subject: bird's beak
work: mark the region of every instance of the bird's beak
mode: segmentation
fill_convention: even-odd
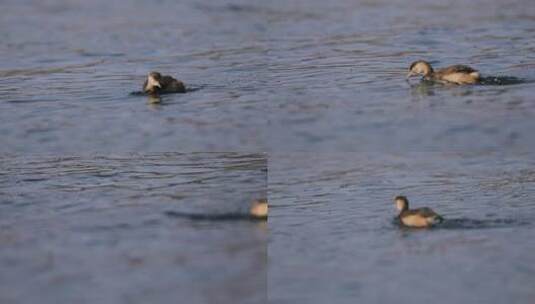
[[[161,84],[159,82],[155,82],[154,85],[155,86],[161,89]]]
[[[410,70],[406,76],[406,78],[407,80],[414,75],[416,75],[411,71]]]

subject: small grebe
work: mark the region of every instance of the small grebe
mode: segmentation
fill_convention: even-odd
[[[430,64],[424,60],[420,60],[412,63],[409,68],[409,73],[407,74],[407,78],[418,75],[422,75],[424,79],[443,83],[464,84],[477,84],[480,80],[480,75],[478,71],[468,66],[462,65],[454,65],[434,71]]]
[[[253,202],[250,208],[250,215],[255,218],[267,218],[268,214],[268,204],[266,199],[260,199],[253,201]]]
[[[143,92],[151,94],[179,93],[185,93],[186,91],[184,84],[180,81],[170,76],[163,76],[158,72],[150,72],[147,77],[143,85]]]
[[[399,212],[398,217],[401,223],[406,226],[411,227],[421,228],[430,227],[443,221],[443,218],[431,209],[426,207],[415,209],[409,210],[409,204],[408,199],[404,196],[398,196],[394,198],[396,207]]]

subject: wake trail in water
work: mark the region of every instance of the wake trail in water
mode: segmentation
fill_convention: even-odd
[[[489,76],[485,77],[482,77],[479,84],[482,85],[498,85],[496,86],[511,85],[522,84],[530,82],[528,80],[516,77],[508,76]]]
[[[169,217],[178,218],[182,218],[197,221],[239,221],[243,220],[254,221],[263,221],[267,220],[267,217],[255,216],[249,214],[239,213],[233,213],[211,214],[191,213],[187,213],[175,211],[165,211],[164,214]]]

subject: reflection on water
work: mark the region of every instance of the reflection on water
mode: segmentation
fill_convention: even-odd
[[[150,95],[148,96],[147,97],[147,102],[150,104],[157,104],[161,103],[162,99],[160,96],[154,95]]]
[[[264,154],[224,153],[167,153],[163,154],[133,154],[61,157],[45,156],[1,156],[0,162],[0,303],[173,303],[178,298],[189,303],[266,303],[266,255],[267,228],[264,222],[235,220],[194,222],[185,218],[165,216],[167,210],[195,214],[247,214],[252,200],[266,197],[267,161]]]
[[[535,258],[532,253],[535,248],[535,242],[532,236],[535,232],[535,160],[531,154],[471,153],[450,152],[440,153],[274,153],[269,160],[270,237],[269,250],[268,281],[270,300],[276,303],[466,303],[470,302],[499,303],[506,302],[529,303],[533,296],[532,283],[535,279]],[[397,214],[392,198],[400,194],[409,196],[413,207],[430,207],[446,219],[433,229],[417,229],[401,228],[392,219]]]

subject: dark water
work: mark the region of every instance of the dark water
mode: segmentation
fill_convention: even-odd
[[[84,157],[27,157],[3,156],[0,160],[0,303],[175,303],[178,299],[190,303],[266,303],[266,251],[267,229],[266,222],[236,221],[194,221],[166,216],[166,211],[199,212],[206,214],[247,213],[251,200],[266,197],[266,157],[262,154],[205,153],[187,154],[170,153],[162,154],[90,156]]]
[[[421,153],[399,154],[347,153],[276,153],[269,159],[270,215],[270,240],[268,250],[268,282],[270,303],[532,303],[535,298],[534,284],[535,278],[535,242],[532,237],[535,232],[535,160],[529,155],[516,155],[465,153]],[[413,207],[429,206],[445,218],[444,224],[432,230],[401,229],[392,222],[395,212],[393,197],[400,194],[407,195]]]

